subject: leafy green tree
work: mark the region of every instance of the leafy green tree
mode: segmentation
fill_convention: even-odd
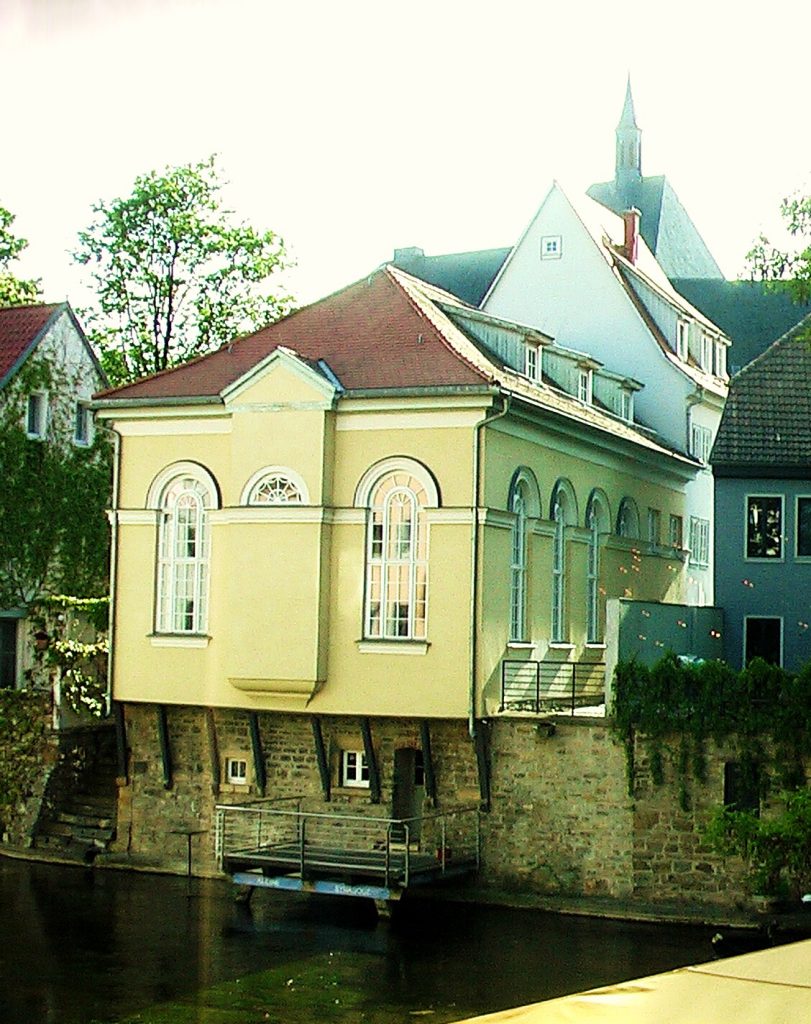
[[[206,161],[139,175],[129,196],[95,204],[93,223],[79,235],[79,246],[72,257],[88,268],[97,297],[97,307],[81,311],[90,336],[101,352],[104,367],[113,384],[123,383],[170,367],[217,348],[241,332],[259,327],[289,311],[290,297],[261,289],[271,274],[288,265],[283,241],[271,231],[259,232],[247,224],[234,222],[232,212],[223,208],[223,184],[213,156]]]
[[[797,193],[784,199],[781,204],[781,211],[790,244],[783,248],[773,245],[766,236],[761,234],[753,247],[747,255],[748,264],[754,276],[771,283],[777,288],[785,291],[799,304],[811,303],[811,197]]]
[[[15,217],[6,209],[0,206],[0,306],[19,306],[37,302],[41,294],[39,280],[27,280],[16,277],[8,267],[15,261],[28,245],[27,240],[14,235],[11,230]]]

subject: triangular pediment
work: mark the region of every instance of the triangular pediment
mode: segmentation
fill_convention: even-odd
[[[342,389],[327,365],[319,361],[315,364],[303,358],[293,350],[282,346],[278,347],[222,392],[221,396],[226,406],[245,405],[299,408],[305,407],[330,408]]]

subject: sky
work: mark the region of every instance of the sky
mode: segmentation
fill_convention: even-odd
[[[3,161],[0,167],[0,204],[16,215],[14,231],[30,241],[18,274],[41,277],[46,300],[87,304],[84,271],[69,259],[79,231],[91,223],[93,203],[129,194],[137,174],[217,155],[228,184],[227,201],[237,218],[281,234],[296,263],[283,282],[302,305],[368,274],[400,247],[421,246],[428,255],[510,245],[516,241],[555,178],[575,192],[613,176],[614,137],[629,73],[642,137],[643,174],[666,174],[727,277],[743,273],[746,253],[759,232],[777,233],[781,198],[811,186],[811,134],[807,130],[807,73],[794,41],[808,38],[811,5],[792,0],[765,5],[717,0],[607,4],[604,0],[548,2],[420,0],[0,0],[0,62],[5,78]]]

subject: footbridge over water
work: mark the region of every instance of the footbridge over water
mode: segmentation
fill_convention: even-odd
[[[481,843],[480,810],[478,806],[457,807],[410,818],[379,817],[361,813],[350,807],[328,811],[309,809],[303,797],[264,799],[236,805],[218,805],[216,809],[216,845],[219,865],[238,885],[361,897],[384,901],[396,900],[410,887],[432,885],[474,874],[479,868]]]

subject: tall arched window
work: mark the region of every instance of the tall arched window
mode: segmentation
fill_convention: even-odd
[[[552,497],[550,514],[554,525],[552,561],[552,601],[550,639],[552,643],[565,643],[568,639],[568,633],[566,617],[566,528],[569,523],[576,522],[577,509],[573,490],[568,480],[561,479],[555,486]]]
[[[638,509],[635,502],[632,498],[626,497],[621,500],[617,521],[617,534],[622,537],[629,538],[639,538],[639,516]]]
[[[526,516],[527,504],[525,491],[527,486],[520,479],[514,487],[511,497],[510,509],[515,517],[512,528],[511,561],[510,620],[510,639],[514,641],[522,641],[526,639],[526,572],[527,568],[526,545]]]
[[[424,483],[415,475],[405,470],[387,472],[375,482],[369,493],[365,618],[365,636],[378,639],[425,639],[427,627],[428,567],[428,542],[425,508],[430,502]]]
[[[163,633],[184,634],[205,633],[207,626],[208,583],[210,548],[208,510],[215,502],[211,487],[197,475],[182,473],[169,479],[160,492],[159,505],[161,516],[159,526],[156,630]]]
[[[608,518],[607,504],[601,492],[593,491],[588,502],[586,517],[586,527],[588,531],[586,634],[586,642],[592,644],[602,643],[603,638],[600,593],[600,534],[605,529]]]

